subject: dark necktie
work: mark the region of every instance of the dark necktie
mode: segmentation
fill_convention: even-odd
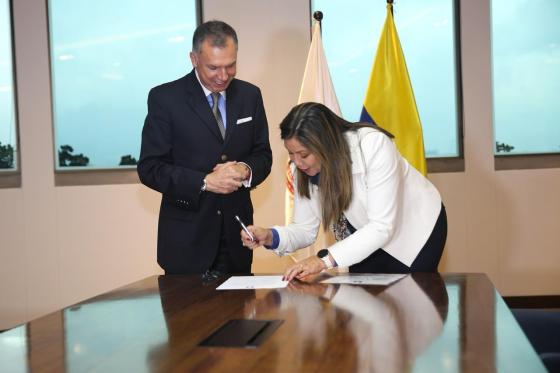
[[[213,98],[212,107],[212,111],[215,118],[218,124],[219,129],[223,139],[224,137],[225,139],[225,128],[220,111],[218,107],[218,102],[220,95],[219,93],[212,93],[212,100]]]

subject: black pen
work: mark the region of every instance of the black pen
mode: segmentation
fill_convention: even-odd
[[[253,236],[241,219],[240,220],[239,216],[235,215],[235,219],[238,221],[242,228],[249,237],[253,242],[255,241]]]

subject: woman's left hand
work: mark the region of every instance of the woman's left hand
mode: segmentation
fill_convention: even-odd
[[[326,269],[326,266],[322,260],[316,256],[311,256],[301,261],[296,263],[287,269],[283,277],[283,281],[290,281],[295,278],[300,279],[300,280],[307,276],[319,273],[324,269]]]

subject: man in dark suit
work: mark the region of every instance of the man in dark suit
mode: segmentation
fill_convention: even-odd
[[[137,169],[141,182],[147,186],[162,193],[158,230],[158,262],[167,274],[198,273],[215,276],[227,273],[251,273],[252,253],[243,247],[240,237],[240,226],[233,216],[237,215],[247,224],[252,224],[253,208],[250,197],[250,190],[263,182],[270,172],[272,161],[267,122],[260,90],[250,83],[236,79],[237,36],[233,28],[221,21],[210,21],[202,24],[195,30],[190,58],[194,68],[189,74],[177,80],[153,88],[148,95],[148,113],[144,124],[140,158]]]

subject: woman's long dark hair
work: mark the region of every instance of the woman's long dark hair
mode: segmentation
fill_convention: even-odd
[[[344,211],[348,208],[352,198],[352,163],[350,150],[344,134],[348,131],[354,131],[363,127],[373,127],[393,138],[391,134],[374,124],[368,123],[355,123],[349,122],[338,116],[323,104],[310,102],[296,105],[280,123],[281,139],[286,140],[295,138],[305,147],[318,158],[321,164],[319,183],[320,200],[322,208],[322,221],[324,229],[328,229],[330,225],[336,222]],[[309,183],[309,176],[297,169],[297,178],[298,194],[303,197],[310,198]]]

